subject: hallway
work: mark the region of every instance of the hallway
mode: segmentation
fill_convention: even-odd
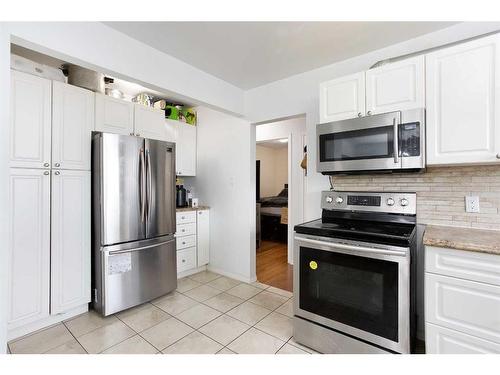
[[[293,266],[287,263],[287,245],[283,243],[268,241],[262,241],[261,247],[257,251],[256,262],[257,280],[262,283],[293,292]]]

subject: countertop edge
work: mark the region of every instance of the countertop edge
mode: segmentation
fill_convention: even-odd
[[[424,233],[423,244],[426,246],[430,246],[446,248],[467,251],[496,255],[500,255],[500,231],[474,228],[454,227],[431,225],[427,225]],[[482,242],[485,239],[474,240],[474,237],[479,237],[481,236],[488,236],[486,243]],[[464,235],[470,238],[460,240],[462,239],[456,237],[460,235]]]

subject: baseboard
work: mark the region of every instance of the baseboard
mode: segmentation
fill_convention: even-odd
[[[207,268],[206,264],[205,266],[203,266],[195,268],[188,270],[182,272],[177,274],[177,277],[178,279],[198,273],[206,270]]]
[[[7,341],[11,341],[17,339],[35,332],[41,329],[46,328],[86,312],[88,311],[88,304],[84,304],[66,312],[61,314],[53,315],[38,321],[22,326],[7,331]]]
[[[248,278],[241,275],[225,271],[225,270],[214,267],[209,264],[207,267],[208,270],[212,272],[217,273],[224,276],[247,283],[251,283],[257,281],[256,275],[251,278]]]

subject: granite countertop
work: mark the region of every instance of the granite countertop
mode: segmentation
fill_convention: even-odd
[[[494,254],[500,255],[500,230],[488,230],[469,228],[444,226],[428,225],[426,228],[423,241],[425,245],[471,251]]]
[[[207,206],[200,206],[196,207],[182,207],[176,208],[176,212],[183,212],[192,211],[203,210],[207,210],[211,207]]]

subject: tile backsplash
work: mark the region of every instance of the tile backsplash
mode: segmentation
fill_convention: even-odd
[[[333,181],[335,190],[370,191],[408,191],[417,193],[417,221],[422,224],[432,224],[500,230],[500,165],[493,166],[439,167],[427,168],[425,173],[403,174],[377,174],[353,176],[334,176]],[[465,213],[465,197],[468,195],[478,196],[480,201],[480,213]]]

